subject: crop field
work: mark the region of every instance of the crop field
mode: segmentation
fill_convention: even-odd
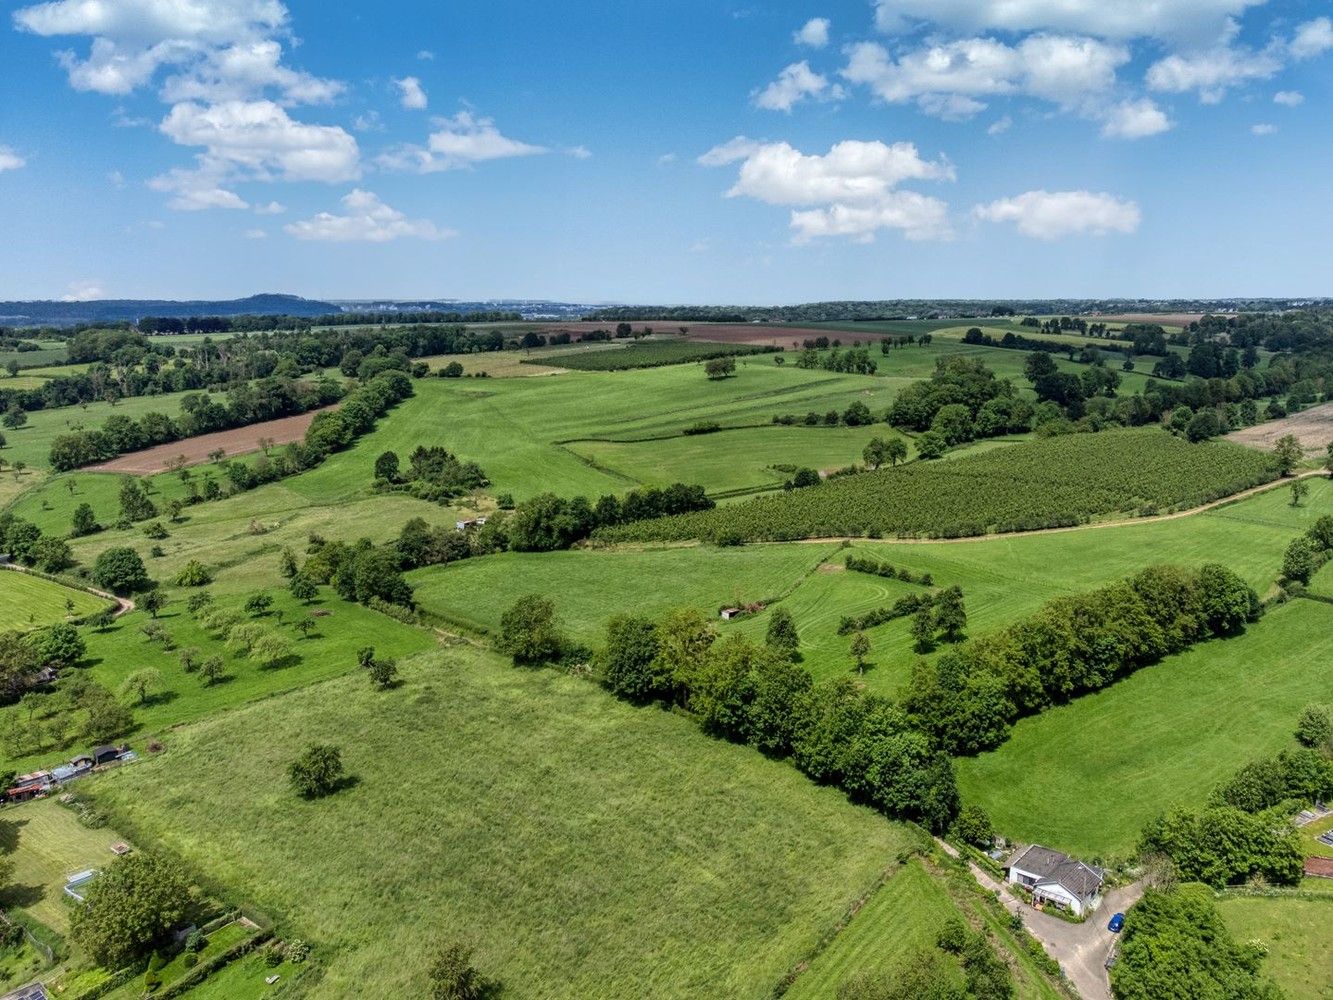
[[[377,692],[359,675],[308,688],[175,732],[161,757],[99,780],[94,794],[141,839],[158,840],[321,947],[328,964],[311,997],[355,995],[370,980],[388,994],[411,994],[439,942],[459,937],[475,945],[475,962],[514,996],[768,996],[777,981],[872,884],[909,837],[906,831],[746,749],[702,738],[690,722],[657,710],[628,708],[578,678],[513,669],[489,654],[456,646],[408,662],[401,688]],[[299,747],[312,740],[342,738],[356,732],[343,751],[355,786],[312,804],[291,796],[282,771]],[[394,941],[395,961],[383,960],[387,940]]]
[[[61,341],[37,341],[41,349],[34,351],[0,351],[0,368],[13,359],[22,370],[62,364],[67,358],[66,345]]]
[[[263,450],[262,440],[267,440],[277,446],[303,440],[306,431],[319,411],[312,410],[306,413],[253,424],[225,431],[199,435],[121,455],[110,461],[88,467],[88,471],[121,472],[143,476],[162,472],[172,460],[184,459],[183,465],[196,465],[207,461],[212,453],[220,449],[229,457]]]
[[[1238,941],[1261,941],[1269,953],[1263,968],[1290,997],[1328,1000],[1333,997],[1333,948],[1329,948],[1329,929],[1333,919],[1333,890],[1318,899],[1268,897],[1225,896],[1219,901],[1219,910],[1226,924]]]
[[[1219,441],[1191,445],[1154,427],[1045,439],[945,463],[919,463],[841,479],[778,496],[765,497],[708,511],[605,529],[598,534],[605,541],[676,541],[732,534],[746,540],[786,540],[807,537],[891,535],[936,537],[963,536],[1085,522],[1096,517],[1153,513],[1198,505],[1276,478],[1271,458],[1259,452]]]
[[[1272,610],[1241,637],[1207,643],[1137,672],[1106,689],[1016,723],[1010,740],[997,750],[958,762],[958,781],[965,800],[983,805],[999,827],[1018,840],[1035,840],[1089,857],[1128,856],[1144,824],[1173,805],[1200,806],[1210,789],[1249,761],[1288,746],[1294,719],[1306,704],[1328,698],[1328,664],[1333,654],[1333,611],[1321,602],[1297,600]]]
[[[61,935],[68,932],[70,905],[62,891],[68,876],[92,868],[104,867],[113,860],[112,846],[127,839],[111,828],[92,829],[79,822],[76,812],[58,804],[53,798],[18,804],[7,810],[0,824],[0,833],[5,839],[4,847],[15,865],[12,887],[7,890],[6,906],[21,909]]]
[[[23,630],[65,620],[67,616],[66,601],[73,601],[75,618],[94,614],[109,606],[110,602],[89,593],[60,585],[34,575],[16,571],[2,571],[0,575],[0,630],[19,629]]]
[[[685,339],[646,339],[628,344],[621,348],[609,347],[603,350],[570,353],[561,358],[561,367],[586,371],[610,372],[705,361],[713,358],[761,353],[764,348],[744,345],[721,345]]]
[[[1261,448],[1272,448],[1278,439],[1287,435],[1294,435],[1306,449],[1311,458],[1318,457],[1333,440],[1333,402],[1325,402],[1280,419],[1266,422],[1230,433],[1227,439]]]

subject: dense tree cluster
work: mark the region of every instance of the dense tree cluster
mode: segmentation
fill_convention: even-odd
[[[1217,564],[1192,570],[1168,566],[1152,566],[1130,578],[1102,589],[1052,600],[1034,614],[998,631],[971,641],[931,662],[922,660],[915,665],[905,696],[905,706],[939,745],[955,753],[973,753],[1000,745],[1015,719],[1103,687],[1133,671],[1212,637],[1233,634],[1258,617],[1260,604],[1253,590],[1232,571]]]
[[[420,499],[442,502],[487,485],[489,481],[480,467],[474,462],[464,462],[444,447],[418,445],[410,455],[407,466],[403,467],[396,452],[388,451],[381,454],[375,462],[374,471],[376,486],[382,489],[401,489]]]
[[[74,560],[70,546],[64,539],[45,534],[34,524],[9,512],[0,512],[0,551],[22,565],[38,568],[49,573],[58,573],[74,565]]]
[[[792,661],[790,649],[778,644],[756,645],[741,635],[720,639],[711,623],[698,611],[683,608],[655,621],[632,615],[617,616],[608,623],[605,646],[594,662],[600,681],[616,695],[638,703],[660,703],[690,711],[705,731],[722,738],[752,745],[766,754],[789,759],[813,780],[842,787],[854,800],[870,804],[891,816],[917,819],[934,830],[945,830],[958,810],[952,763],[913,724],[907,713],[887,699],[867,694],[848,677],[815,684],[807,671]]]
[[[1281,1000],[1283,993],[1260,973],[1264,950],[1258,944],[1236,942],[1217,909],[1211,889],[1201,884],[1186,884],[1170,889],[1149,888],[1128,915],[1120,945],[1119,959],[1109,973],[1117,1000],[1160,1000],[1165,997],[1230,998],[1237,1000]]]
[[[294,579],[317,585],[332,585],[339,595],[347,600],[367,604],[378,601],[407,608],[414,607],[413,589],[402,576],[403,562],[397,545],[377,546],[368,538],[362,538],[351,544],[340,541],[328,541],[312,535],[308,558]]]
[[[1321,515],[1309,529],[1291,542],[1285,551],[1281,573],[1282,579],[1288,586],[1292,584],[1308,584],[1311,578],[1333,555],[1333,515]]]
[[[115,860],[105,867],[89,885],[83,903],[75,906],[70,919],[71,933],[75,942],[106,969],[118,969],[145,955],[157,944],[165,942],[169,933],[185,915],[190,902],[189,884],[179,866],[166,858],[142,851],[136,851]]]
[[[549,493],[539,495],[518,505],[508,517],[494,519],[493,530],[503,546],[515,551],[552,551],[566,548],[588,537],[595,529],[675,514],[712,509],[715,505],[701,486],[677,483],[663,489],[652,487],[633,490],[621,497],[611,494],[602,496],[594,503],[581,496],[568,500]]]

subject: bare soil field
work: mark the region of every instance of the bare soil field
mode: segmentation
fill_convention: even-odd
[[[271,439],[276,446],[301,440],[319,410],[307,413],[185,439],[122,455],[113,460],[88,467],[86,471],[103,471],[145,476],[160,473],[174,460],[184,457],[186,466],[207,462],[210,453],[220,448],[230,457],[261,450],[260,439]]]
[[[1272,449],[1278,439],[1288,434],[1295,435],[1308,453],[1322,453],[1333,439],[1333,402],[1318,405],[1281,419],[1266,422],[1228,434],[1227,439],[1239,443],[1267,449]]]

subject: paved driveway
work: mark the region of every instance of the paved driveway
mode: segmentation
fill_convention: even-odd
[[[1010,892],[981,868],[970,864],[973,874],[984,887],[999,893],[1001,901],[1009,911],[1019,915],[1028,929],[1043,945],[1048,953],[1059,965],[1084,1000],[1112,1000],[1105,963],[1118,936],[1107,929],[1107,924],[1114,913],[1127,911],[1142,896],[1143,884],[1136,882],[1107,892],[1099,909],[1084,922],[1076,924],[1037,910]]]

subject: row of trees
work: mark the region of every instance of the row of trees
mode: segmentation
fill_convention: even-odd
[[[588,537],[598,528],[671,515],[711,509],[716,505],[701,486],[677,483],[663,489],[652,487],[633,490],[621,497],[611,494],[602,496],[594,503],[580,496],[567,500],[550,493],[542,494],[520,504],[508,515],[498,514],[489,519],[486,528],[496,547],[519,551],[552,551],[566,548]]]
[[[751,746],[768,755],[787,759],[815,781],[840,787],[852,797],[892,816],[916,820],[936,831],[948,828],[959,808],[951,760],[914,726],[907,713],[886,698],[869,695],[848,677],[815,684],[809,672],[793,661],[794,629],[770,629],[770,641],[760,645],[735,635],[720,640],[712,623],[695,609],[680,609],[654,621],[638,615],[618,615],[607,624],[605,646],[591,658],[596,675],[609,691],[636,704],[656,703],[689,712],[707,733]],[[502,616],[499,646],[521,664],[539,664],[570,653],[551,600],[531,595],[520,600]]]
[[[75,431],[57,436],[52,443],[48,459],[57,471],[66,471],[110,459],[122,454],[202,434],[225,430],[306,412],[333,404],[344,398],[344,389],[338,382],[326,378],[310,381],[271,377],[256,383],[242,383],[229,390],[226,403],[220,403],[208,393],[187,395],[182,399],[180,413],[174,418],[153,410],[136,419],[114,413],[97,429]]]
[[[1016,719],[1105,686],[1131,672],[1209,638],[1237,633],[1261,613],[1256,593],[1227,567],[1210,564],[1195,570],[1169,566],[1152,566],[1123,581],[1091,592],[1059,598],[1000,631],[975,639],[931,662],[921,660],[914,666],[903,702],[918,723],[942,748],[967,755],[1002,744]]]

